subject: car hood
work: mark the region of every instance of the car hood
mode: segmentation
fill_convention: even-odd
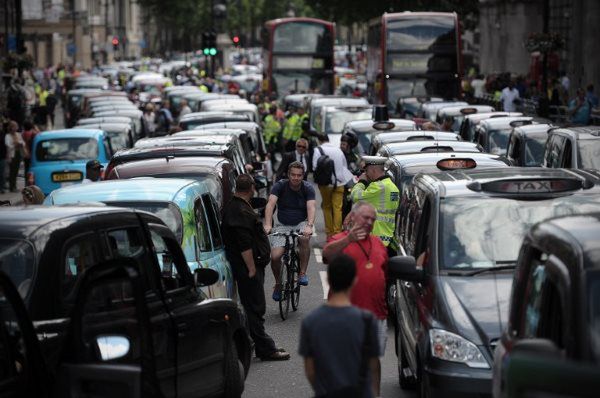
[[[440,276],[440,287],[446,300],[450,321],[454,324],[456,332],[478,345],[487,345],[500,337],[508,319],[509,303],[513,278],[512,272],[502,272],[471,276]]]

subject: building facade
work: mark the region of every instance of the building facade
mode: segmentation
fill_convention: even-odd
[[[600,87],[600,41],[596,38],[600,37],[600,0],[480,0],[480,19],[479,23],[480,39],[479,66],[483,74],[508,72],[519,75],[528,75],[532,68],[532,56],[525,47],[524,43],[531,33],[543,32],[544,20],[544,9],[548,6],[548,32],[561,35],[564,40],[564,45],[553,57],[557,59],[548,77],[552,78],[565,72],[571,83],[569,91],[572,96],[577,87],[584,87],[591,83]]]
[[[21,0],[23,11],[23,36],[27,52],[33,56],[35,65],[39,67],[61,63],[66,64],[77,63],[83,68],[89,68],[96,63],[110,62],[116,58],[139,57],[145,44],[140,14],[140,7],[135,0]],[[113,45],[114,38],[118,41],[118,46]]]

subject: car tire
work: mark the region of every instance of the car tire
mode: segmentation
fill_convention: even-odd
[[[401,337],[397,327],[396,326],[395,330],[397,361],[397,367],[399,384],[402,390],[410,390],[415,388],[416,382],[414,378],[415,377],[407,376],[404,374],[403,370],[409,366],[407,361],[405,352]]]
[[[229,343],[229,348],[225,358],[224,371],[225,369],[224,391],[223,398],[240,398],[244,390],[244,367],[238,357],[236,345],[232,339]]]

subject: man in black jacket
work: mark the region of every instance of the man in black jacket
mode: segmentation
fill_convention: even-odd
[[[303,163],[305,172],[304,175],[304,179],[306,181],[309,170],[309,166],[311,165],[308,152],[308,142],[305,138],[301,138],[296,141],[296,151],[285,152],[282,156],[282,160],[276,173],[276,182],[287,177],[288,168],[290,164],[296,161]]]
[[[287,360],[291,357],[285,350],[276,348],[274,341],[266,332],[264,326],[264,315],[266,311],[266,305],[264,289],[264,268],[269,263],[271,247],[261,221],[249,203],[255,192],[254,179],[249,174],[242,174],[236,178],[236,191],[234,196],[224,209],[222,225],[222,231],[227,257],[231,265],[234,276],[238,286],[239,297],[247,316],[249,332],[255,344],[256,356],[264,360]]]

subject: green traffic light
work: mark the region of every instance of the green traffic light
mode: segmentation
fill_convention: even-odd
[[[208,48],[204,48],[203,51],[204,55],[209,55],[210,53],[210,49]]]
[[[209,55],[214,56],[217,54],[217,49],[215,48],[210,48],[209,51]]]

